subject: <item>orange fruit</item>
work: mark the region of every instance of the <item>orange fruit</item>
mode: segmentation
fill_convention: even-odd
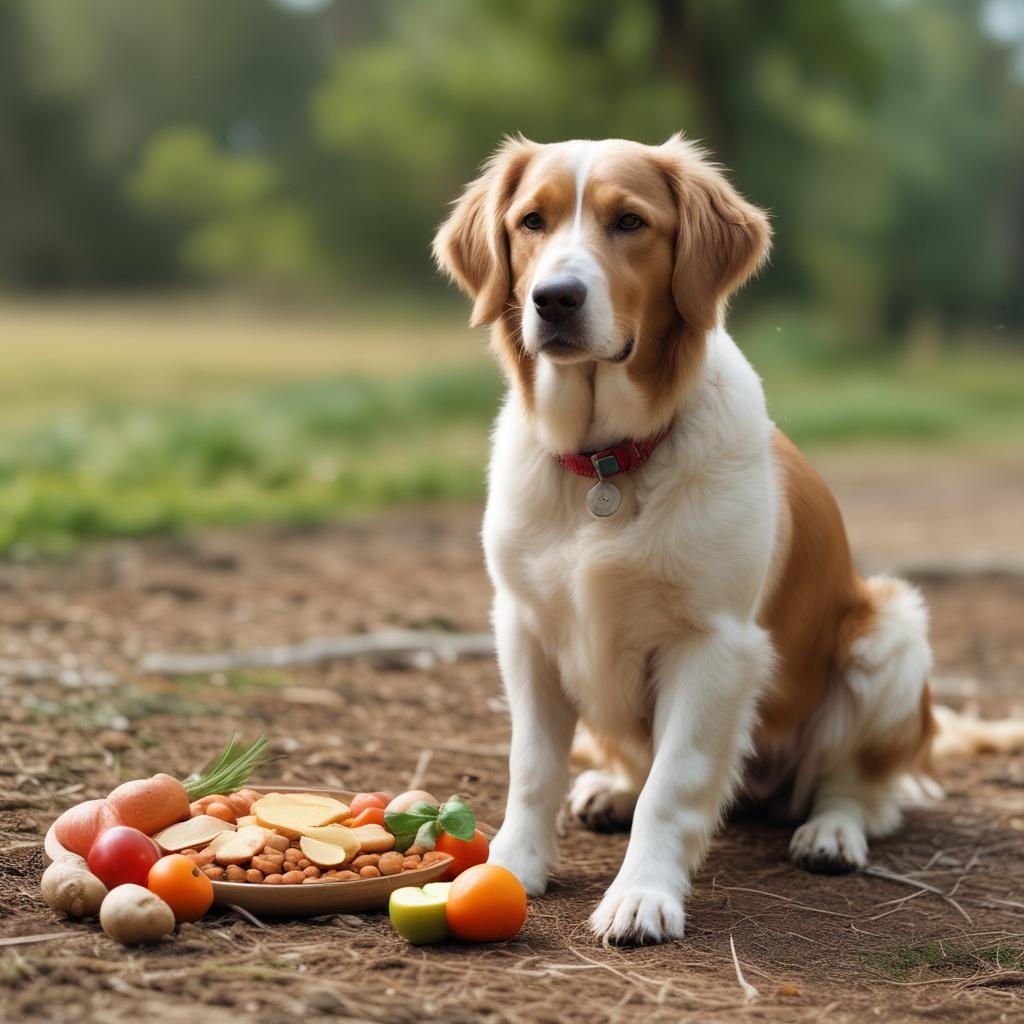
[[[177,922],[198,920],[207,912],[212,904],[214,894],[211,880],[188,858],[178,853],[160,858],[150,869],[147,884],[149,890],[162,899],[170,906]]]
[[[459,839],[444,832],[440,835],[435,845],[435,849],[452,856],[454,861],[444,878],[448,880],[452,880],[469,868],[487,861],[489,853],[489,842],[480,830],[476,830],[472,839],[467,841]]]
[[[457,937],[466,941],[485,942],[505,941],[515,936],[523,926],[527,912],[527,898],[525,890],[517,877],[505,868],[491,864],[478,864],[464,870],[451,884],[448,897],[447,920],[450,931]]]

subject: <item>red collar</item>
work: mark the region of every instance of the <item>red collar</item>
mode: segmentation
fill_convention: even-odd
[[[602,479],[638,468],[644,464],[668,433],[667,429],[653,437],[638,441],[624,441],[614,446],[592,453],[573,453],[556,456],[561,466],[568,471],[579,476]]]

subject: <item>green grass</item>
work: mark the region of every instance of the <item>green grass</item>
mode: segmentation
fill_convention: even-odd
[[[948,939],[923,943],[918,945],[879,951],[868,955],[865,959],[867,966],[886,978],[896,981],[919,980],[935,975],[969,975],[984,969],[1019,970],[1024,959],[1024,949],[1002,941],[994,945],[970,948]]]
[[[134,307],[0,307],[0,516],[0,552],[61,551],[92,538],[181,532],[204,526],[266,523],[313,524],[402,502],[480,498],[489,425],[501,396],[501,384],[480,343],[454,320],[344,322],[240,316],[157,304]],[[878,353],[839,357],[809,342],[754,325],[736,332],[764,377],[770,412],[800,445],[876,444],[1009,445],[1024,440],[1024,360],[1011,354],[976,350],[909,361]]]

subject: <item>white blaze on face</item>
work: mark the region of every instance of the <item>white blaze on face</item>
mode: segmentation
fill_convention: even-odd
[[[617,355],[624,342],[617,335],[606,275],[600,263],[586,244],[586,211],[584,205],[586,186],[595,156],[601,144],[587,141],[577,141],[563,144],[573,168],[575,188],[573,221],[562,226],[547,240],[543,254],[537,263],[525,297],[523,323],[523,339],[528,352],[539,352],[543,329],[550,327],[539,316],[531,299],[536,286],[555,275],[571,275],[581,279],[587,290],[586,299],[578,313],[566,323],[566,332],[574,343],[584,346],[590,358],[609,359]]]

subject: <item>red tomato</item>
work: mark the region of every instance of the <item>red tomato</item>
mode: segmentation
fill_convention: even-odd
[[[165,901],[171,907],[177,922],[197,920],[202,917],[212,905],[214,894],[211,880],[189,859],[178,853],[161,858],[149,869],[147,883],[149,890]]]
[[[481,831],[476,830],[472,839],[467,841],[461,840],[446,833],[442,832],[435,845],[435,849],[452,856],[455,860],[442,880],[452,880],[470,867],[487,862],[489,852],[489,844],[487,839]]]
[[[351,828],[355,828],[369,824],[385,825],[385,813],[383,807],[379,806],[368,806],[360,813],[355,817],[347,821],[346,825]]]
[[[93,843],[87,859],[89,870],[99,878],[108,889],[127,883],[133,883],[145,887],[150,869],[160,858],[161,854],[155,842],[142,832],[129,826],[116,826],[103,831]]]
[[[526,892],[517,877],[505,868],[490,864],[479,864],[467,869],[454,880],[449,891],[446,914],[449,928],[454,935],[466,941],[487,942],[504,941],[512,938],[520,931],[526,918],[527,908]]]
[[[352,817],[357,817],[367,808],[374,807],[385,808],[392,799],[392,795],[382,792],[358,793],[351,802],[350,809]]]

